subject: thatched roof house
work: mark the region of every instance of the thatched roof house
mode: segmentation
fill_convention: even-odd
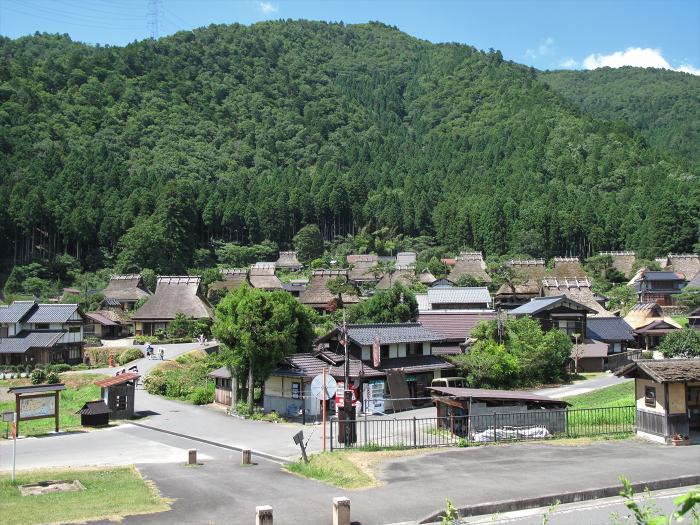
[[[510,259],[506,264],[514,268],[522,278],[528,281],[534,281],[538,284],[544,276],[546,272],[545,259]]]
[[[553,269],[551,273],[551,277],[562,278],[586,278],[587,275],[577,257],[555,257]]]
[[[119,302],[124,309],[131,309],[136,302],[142,298],[151,295],[139,274],[128,274],[126,275],[114,275],[110,277],[110,281],[102,293],[106,299]]]
[[[159,276],[155,293],[132,317],[135,324],[135,335],[152,335],[158,330],[166,330],[169,322],[179,313],[195,319],[212,319],[212,311],[210,306],[199,294],[201,278],[197,276]]]
[[[612,313],[605,309],[605,307],[596,300],[596,294],[592,289],[592,282],[587,278],[563,278],[549,277],[542,280],[542,296],[547,297],[565,295],[573,300],[590,308],[595,311],[590,317],[613,317]]]
[[[599,255],[604,256],[611,256],[613,267],[626,277],[629,278],[634,264],[636,255],[634,251],[609,251],[607,252],[600,252]]]
[[[484,283],[491,283],[491,278],[486,272],[486,265],[481,252],[461,252],[456,259],[455,264],[448,277],[451,281],[455,282],[464,275],[468,275]]]
[[[682,328],[679,324],[670,317],[664,315],[660,306],[655,303],[641,303],[633,306],[624,319],[632,328],[641,347],[652,348],[658,345],[662,337],[668,333],[678,330]]]
[[[392,272],[384,274],[375,287],[378,289],[388,289],[400,282],[404,287],[410,287],[416,280],[415,271],[414,267],[411,265],[407,267],[398,267]]]
[[[209,287],[207,295],[210,300],[219,290],[224,290],[233,291],[242,286],[249,286],[248,277],[248,268],[229,268],[227,269],[222,269],[221,272],[223,280],[212,283]]]
[[[275,275],[276,267],[275,262],[259,262],[251,266],[248,278],[249,282],[254,288],[258,288],[266,290],[282,290],[282,284],[278,277]]]
[[[668,258],[669,264],[674,272],[682,274],[686,281],[691,281],[700,271],[700,259],[698,254],[668,254]]]
[[[280,251],[279,254],[278,259],[275,264],[277,268],[293,270],[298,270],[302,268],[302,264],[298,260],[296,251]]]
[[[428,285],[430,285],[436,281],[437,279],[436,278],[428,268],[424,268],[420,273],[418,277],[420,283]]]
[[[404,266],[415,265],[417,258],[417,254],[414,252],[401,252],[396,255],[396,266]]]
[[[348,280],[355,283],[372,282],[376,282],[380,279],[381,275],[376,271],[378,263],[378,256],[374,254],[352,254],[347,256],[347,262],[353,266],[349,271]]]
[[[343,294],[339,297],[331,292],[328,288],[327,284],[332,280],[340,278],[347,282],[348,274],[348,269],[343,269],[339,270],[317,269],[312,272],[311,278],[305,290],[300,293],[298,298],[301,303],[320,311],[325,311],[350,304],[356,304],[359,300],[356,295],[348,294]]]

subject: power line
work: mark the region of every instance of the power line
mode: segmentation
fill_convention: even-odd
[[[148,6],[146,15],[147,25],[153,40],[157,40],[159,35],[159,21],[161,13],[162,7],[162,0],[148,0]]]

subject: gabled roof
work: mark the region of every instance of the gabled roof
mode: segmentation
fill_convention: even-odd
[[[165,321],[174,319],[178,313],[197,319],[212,318],[212,313],[210,307],[198,294],[200,281],[200,276],[160,276],[158,280],[155,294],[142,306],[134,313],[132,320],[158,320]]]
[[[397,268],[392,272],[384,274],[375,287],[378,289],[388,289],[399,283],[406,287],[410,287],[416,279],[414,269],[411,267],[407,268]]]
[[[312,353],[302,353],[294,354],[285,358],[286,369],[281,367],[272,373],[275,375],[289,375],[289,372],[298,372],[294,375],[300,375],[304,377],[313,377],[323,373],[323,369],[326,368],[329,375],[336,378],[342,378],[344,375],[343,356],[329,352],[316,352]],[[375,369],[355,357],[349,356],[349,375],[351,378],[362,377],[381,377],[385,376],[384,372]]]
[[[577,257],[555,257],[553,269],[551,273],[553,277],[564,278],[585,278],[586,274]]]
[[[549,277],[542,280],[542,292],[544,296],[554,296],[565,295],[577,302],[585,305],[596,312],[592,316],[607,317],[611,317],[614,315],[604,308],[596,299],[596,294],[591,287],[591,281],[587,278],[561,278]]]
[[[418,277],[419,277],[419,282],[423,284],[429,285],[436,281],[437,279],[436,278],[428,268],[424,268],[420,273]]]
[[[643,272],[641,276],[640,276],[642,280],[655,281],[685,281],[684,277],[680,274],[675,272],[665,271],[650,271],[648,270]]]
[[[624,319],[618,317],[591,317],[587,319],[586,328],[586,338],[607,342],[624,341],[634,341],[634,336],[632,328]]]
[[[14,337],[0,338],[0,354],[21,354],[25,353],[32,348],[52,348],[61,338],[65,332],[61,331],[23,331]]]
[[[526,296],[523,298],[531,298],[540,294],[540,285],[535,281],[528,281],[521,284],[515,284],[512,289],[509,284],[505,283],[501,285],[495,294],[495,298],[500,298]],[[513,293],[513,288],[515,289],[515,293]]]
[[[267,290],[282,290],[282,284],[278,277],[275,274],[276,266],[274,262],[259,262],[252,266],[251,266],[248,278],[251,285],[255,288],[259,288]]]
[[[109,283],[102,293],[106,299],[114,299],[122,301],[137,301],[142,298],[150,295],[140,275],[138,274],[128,274],[126,275],[115,275],[111,276]]]
[[[563,295],[559,296],[534,298],[528,302],[508,312],[509,315],[530,315],[542,312],[556,307],[562,305],[578,310],[584,310],[590,313],[594,313],[594,310]]]
[[[491,283],[491,278],[486,272],[486,266],[481,252],[461,252],[457,258],[455,264],[448,277],[451,281],[455,282],[464,275],[468,275],[482,282],[487,283]]]
[[[607,252],[600,252],[599,255],[606,255],[612,257],[613,267],[620,272],[627,278],[630,274],[635,261],[636,255],[634,251],[609,251]]]
[[[450,288],[429,288],[427,292],[428,301],[431,305],[438,304],[482,304],[489,305],[492,301],[487,287],[452,287]]]
[[[136,380],[142,376],[138,373],[132,372],[125,372],[111,377],[96,381],[94,384],[103,388],[124,384],[128,382]]]
[[[219,368],[207,374],[209,377],[218,378],[228,379],[232,377],[230,371],[228,367],[224,366],[224,367]]]
[[[79,308],[77,304],[38,304],[36,308],[30,313],[25,322],[30,323],[65,323],[72,317],[74,313],[79,312]]]
[[[455,286],[454,282],[446,278],[439,278],[429,285],[430,288],[450,288]]]
[[[635,304],[629,311],[624,320],[632,327],[635,332],[645,329],[653,328],[651,325],[660,321],[675,329],[681,329],[680,325],[670,317],[664,316],[660,306],[655,303],[642,303],[640,304]]]
[[[328,289],[327,284],[329,281],[340,278],[347,282],[348,270],[346,269],[335,270],[323,269],[313,270],[308,285],[305,290],[300,293],[298,299],[302,303],[317,308],[322,308],[336,301],[337,297]],[[350,304],[358,302],[357,296],[349,294],[342,294],[341,298],[343,303]]]
[[[481,322],[491,320],[496,318],[496,314],[492,311],[476,312],[465,312],[457,310],[453,311],[444,310],[432,311],[428,310],[419,312],[418,322],[426,328],[441,335],[445,340],[460,341],[464,342],[471,333],[472,328]]]
[[[302,268],[302,264],[298,260],[296,251],[280,251],[279,254],[278,259],[275,264],[277,268],[281,268],[298,269]]]
[[[108,414],[112,412],[107,406],[103,400],[97,400],[93,401],[86,402],[80,410],[76,412],[76,414],[85,415],[97,415]]]
[[[379,323],[377,324],[356,324],[348,325],[348,339],[359,346],[364,346],[371,345],[377,337],[381,344],[390,344],[416,342],[432,342],[441,341],[444,339],[442,335],[426,328],[419,323],[401,323],[383,324]],[[337,337],[341,337],[341,327],[336,327],[335,329],[317,340],[317,343],[327,342]]]
[[[120,323],[116,322],[97,311],[95,312],[89,312],[84,315],[87,319],[103,326],[119,326]]]
[[[0,323],[7,324],[11,324],[18,323],[23,320],[37,303],[34,301],[15,301],[11,304],[6,306],[0,306]]]
[[[682,274],[685,280],[691,281],[700,271],[700,257],[696,254],[668,254],[668,260],[673,269],[673,271]]]
[[[658,383],[669,383],[691,381],[700,381],[700,358],[692,358],[690,359],[673,359],[651,360],[637,360],[614,371],[614,374],[619,377],[638,377],[651,379]]]

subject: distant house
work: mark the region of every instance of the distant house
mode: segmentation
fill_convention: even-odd
[[[251,266],[248,276],[248,279],[252,287],[269,291],[282,290],[282,284],[280,280],[276,275],[276,266],[274,262],[259,262]]]
[[[309,281],[306,279],[293,279],[288,282],[282,283],[283,290],[287,291],[293,296],[298,298],[303,291],[307,288]]]
[[[243,286],[250,286],[248,279],[248,268],[229,268],[220,270],[223,280],[213,282],[208,288],[207,297],[211,299],[222,290],[225,290],[229,292],[234,291]]]
[[[34,301],[16,301],[7,306],[0,306],[0,364],[8,365],[54,363],[63,363],[76,364],[81,362],[83,357],[83,314],[77,304],[41,304]]]
[[[557,278],[586,278],[587,275],[577,257],[554,257],[553,262],[553,268],[551,272],[551,276]]]
[[[668,254],[668,264],[675,273],[681,274],[686,281],[692,281],[700,272],[700,257],[696,254]]]
[[[565,295],[578,302],[587,306],[596,311],[590,316],[597,317],[611,317],[614,315],[607,310],[597,297],[600,297],[592,289],[592,283],[587,277],[581,278],[577,277],[567,278],[548,277],[542,280],[541,295],[545,297]]]
[[[510,285],[505,283],[499,287],[494,296],[494,303],[496,308],[500,310],[511,310],[528,302],[532,299],[540,296],[541,288],[540,284],[534,281],[527,281],[527,283]]]
[[[417,298],[419,311],[436,310],[490,310],[492,306],[492,301],[487,287],[458,287],[438,288],[430,287],[425,294],[417,294]]]
[[[417,254],[414,252],[399,252],[396,256],[396,265],[399,267],[403,266],[406,267],[411,266],[415,266],[417,258]]]
[[[421,284],[424,284],[429,286],[434,283],[437,279],[428,268],[424,268],[418,276],[418,279]]]
[[[143,298],[151,295],[142,278],[139,274],[129,274],[127,275],[115,275],[111,276],[109,283],[102,293],[105,299],[119,302],[123,310],[132,310],[136,302]]]
[[[102,339],[125,337],[131,333],[132,321],[124,311],[120,307],[114,308],[109,308],[105,306],[105,301],[99,310],[85,313],[85,319],[84,332],[85,336],[90,336]]]
[[[388,289],[399,283],[408,288],[412,286],[417,280],[415,274],[415,269],[412,265],[406,266],[401,266],[397,265],[395,269],[389,273],[385,273],[379,281],[376,286],[377,289]]]
[[[463,276],[469,276],[483,283],[491,283],[491,278],[486,272],[486,266],[481,252],[461,252],[456,259],[455,264],[448,277],[451,281],[456,282]]]
[[[434,281],[428,286],[431,288],[451,288],[455,286],[454,282],[446,278],[439,278]]]
[[[679,324],[670,317],[664,315],[660,306],[656,303],[641,303],[633,306],[624,319],[632,328],[639,347],[648,349],[657,347],[664,335],[673,332],[682,328]]]
[[[375,283],[379,281],[381,277],[381,273],[377,271],[378,263],[378,256],[373,254],[352,254],[347,256],[348,263],[352,266],[348,274],[348,280],[354,284],[359,285],[367,283]]]
[[[564,295],[559,296],[536,298],[525,304],[508,312],[508,315],[517,318],[525,316],[529,316],[539,321],[544,330],[559,329],[571,336],[578,333],[581,341],[586,333],[588,316],[596,311]]]
[[[356,295],[343,293],[339,296],[332,293],[327,286],[329,282],[339,278],[347,283],[348,271],[345,269],[339,270],[318,269],[312,271],[311,277],[306,289],[299,293],[298,300],[302,303],[322,313],[332,311],[339,307],[341,307],[351,304],[355,304],[360,301]]]
[[[507,265],[512,267],[525,282],[532,282],[539,283],[545,277],[546,271],[545,259],[511,259],[506,262]]]
[[[671,306],[675,305],[675,295],[681,292],[685,284],[684,276],[676,272],[662,271],[650,271],[645,268],[641,268],[628,284],[634,288],[637,294],[639,303],[647,303],[654,302],[662,306]]]
[[[619,317],[589,317],[587,323],[586,338],[592,340],[599,341],[607,345],[607,355],[625,352],[629,344],[635,341],[634,333],[632,327],[623,319]]]
[[[296,251],[280,251],[279,254],[278,259],[275,264],[277,269],[296,270],[300,270],[303,266],[298,260]]]
[[[612,266],[623,275],[628,278],[631,276],[633,266],[635,261],[636,255],[634,251],[608,251],[606,252],[599,252],[599,255],[604,256],[610,256],[612,259]]]
[[[205,320],[212,320],[211,306],[200,296],[200,286],[201,278],[196,276],[159,276],[155,293],[142,307],[138,309],[132,317],[135,325],[135,334],[151,336],[160,330],[167,331],[170,322],[180,313],[191,318]]]

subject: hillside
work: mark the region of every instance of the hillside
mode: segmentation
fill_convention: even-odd
[[[624,67],[615,69],[604,68],[588,71],[555,71],[542,73],[540,77],[557,91],[597,118],[611,120],[620,120],[641,131],[651,145],[671,151],[700,163],[700,76],[660,69]]]
[[[247,243],[269,239],[285,246],[304,224],[318,223],[326,239],[367,228],[384,228],[408,235],[430,235],[450,247],[470,246],[488,253],[522,252],[546,256],[618,248],[636,249],[644,255],[691,250],[697,241],[699,206],[697,176],[675,156],[649,147],[629,126],[590,118],[539,80],[535,70],[505,61],[497,50],[485,53],[464,45],[434,45],[380,24],[352,25],[283,21],[246,25],[214,26],[121,47],[90,47],[52,34],[0,41],[4,61],[0,65],[0,238],[0,259],[51,258],[65,249],[91,267],[116,263],[120,271],[135,271],[148,260],[158,272],[181,272],[192,263],[195,249],[217,240]]]

